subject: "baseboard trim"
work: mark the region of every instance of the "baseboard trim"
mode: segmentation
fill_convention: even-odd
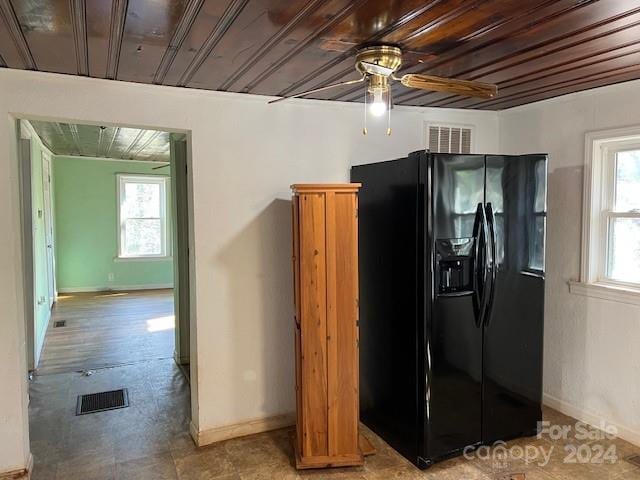
[[[275,416],[260,418],[234,424],[211,428],[206,430],[198,431],[197,427],[193,424],[190,425],[191,436],[199,447],[230,439],[269,431],[277,429],[291,426],[295,424],[295,413],[290,413]]]
[[[30,452],[26,468],[18,469],[13,470],[4,472],[0,472],[0,480],[27,480],[31,477],[31,473],[33,469],[33,456]]]
[[[174,288],[174,283],[167,283],[165,284],[133,285],[105,287],[106,286],[88,287],[80,287],[58,288],[58,292],[63,294],[66,293],[85,293],[98,292],[121,291],[151,290],[158,289],[170,289]]]
[[[640,447],[640,432],[634,430],[628,427],[612,421],[603,416],[590,411],[585,410],[549,394],[544,393],[543,398],[544,404],[569,416],[595,427],[599,427],[603,423],[614,426],[618,432],[618,437]]]

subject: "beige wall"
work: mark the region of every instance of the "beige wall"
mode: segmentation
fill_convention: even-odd
[[[580,279],[581,229],[585,133],[640,124],[640,81],[623,84],[592,90],[502,112],[500,118],[501,151],[508,153],[548,152],[550,156],[549,169],[545,329],[544,384],[545,402],[585,421],[596,422],[603,420],[617,425],[621,435],[640,445],[640,385],[638,373],[640,369],[640,306],[577,295],[569,292],[567,281]]]
[[[202,433],[220,426],[292,412],[294,405],[292,378],[293,358],[291,328],[292,309],[290,259],[290,220],[289,185],[295,182],[334,182],[348,180],[349,165],[398,157],[424,147],[424,120],[476,124],[476,151],[496,151],[498,144],[498,117],[497,113],[404,107],[393,109],[394,135],[385,137],[383,124],[370,123],[368,137],[362,137],[362,107],[358,105],[299,100],[267,107],[265,97],[216,93],[2,69],[0,78],[0,160],[0,221],[5,227],[0,232],[0,305],[0,382],[4,388],[0,401],[0,472],[26,465],[28,454],[26,391],[21,285],[18,173],[12,115],[93,123],[113,123],[191,132],[191,169],[193,202],[192,235],[194,334],[192,395],[195,428]]]

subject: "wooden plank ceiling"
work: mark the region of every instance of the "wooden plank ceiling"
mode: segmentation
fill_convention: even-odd
[[[396,83],[393,98],[397,104],[498,110],[586,89],[640,78],[640,0],[144,0],[0,0],[0,65],[13,68],[55,72],[137,82],[204,89],[274,95],[292,94],[338,81],[357,78],[352,59],[357,45],[385,42],[400,45],[406,53],[401,73],[415,72],[495,83],[499,85],[499,97],[488,100],[470,99],[447,94],[410,90]],[[363,87],[346,87],[313,96],[321,99],[361,101]]]
[[[30,122],[39,137],[54,155],[61,155],[93,157],[158,162],[170,162],[170,136],[169,132],[122,127],[89,125],[39,121],[31,120]]]

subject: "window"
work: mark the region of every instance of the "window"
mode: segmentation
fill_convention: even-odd
[[[169,255],[167,243],[167,178],[162,176],[118,175],[119,251],[119,258],[136,258],[165,257]]]
[[[586,144],[587,157],[585,175],[585,185],[581,282],[570,282],[571,290],[576,293],[640,304],[640,128],[588,134]]]

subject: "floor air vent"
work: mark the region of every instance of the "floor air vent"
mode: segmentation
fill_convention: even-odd
[[[66,320],[59,320],[54,322],[54,328],[65,327],[66,325]]]
[[[636,454],[632,454],[632,455],[625,457],[624,460],[636,466],[640,467],[640,455]]]
[[[117,390],[90,394],[83,395],[79,395],[77,402],[76,415],[80,415],[93,413],[115,409],[129,407],[128,392],[126,388]]]

